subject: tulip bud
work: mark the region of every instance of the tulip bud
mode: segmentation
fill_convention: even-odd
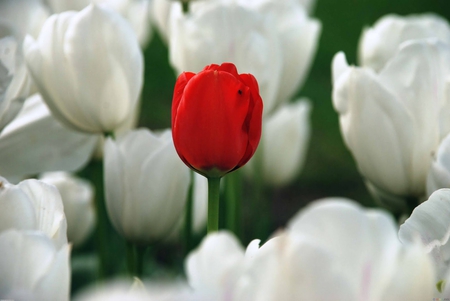
[[[2,256],[0,256],[0,299],[5,300],[49,300],[68,301],[70,292],[70,246],[66,243],[60,247],[56,247],[44,234],[37,231],[27,231],[9,230],[0,233],[0,248]]]
[[[450,43],[450,28],[449,24],[445,19],[433,14],[424,14],[422,15],[399,16],[397,15],[387,15],[378,20],[373,27],[366,28],[362,34],[359,45],[359,59],[362,66],[371,68],[378,72],[384,67],[391,57],[393,57],[402,43],[410,40],[430,38],[436,37],[446,43]]]
[[[333,96],[333,106],[339,114],[341,130],[345,142],[357,162],[360,173],[377,188],[398,196],[420,198],[425,192],[426,180],[432,157],[442,138],[450,132],[449,113],[450,100],[447,80],[450,75],[450,46],[435,39],[409,41],[403,44],[380,72],[376,74],[371,68],[361,68],[348,65],[342,53],[337,54],[333,61],[333,75],[334,79]]]
[[[180,217],[185,205],[190,178],[189,171],[177,157],[173,144],[170,131],[166,131],[157,137],[147,130],[139,129],[128,133],[115,141],[110,138],[105,141],[104,165],[106,204],[108,214],[116,230],[128,240],[132,242],[146,244],[162,238],[169,233]]]
[[[96,133],[113,131],[123,123],[135,107],[142,86],[143,70],[143,60],[142,53],[134,33],[129,24],[119,15],[111,9],[94,5],[90,5],[79,12],[67,12],[51,16],[44,25],[37,41],[28,36],[24,43],[24,49],[27,65],[39,91],[55,116],[65,124],[80,131]]]
[[[76,246],[82,244],[92,231],[94,226],[95,220],[94,203],[93,205],[94,190],[91,184],[87,181],[64,172],[54,172],[52,173],[46,173],[41,176],[40,180],[46,183],[54,185],[58,190],[60,192],[64,207],[64,211],[67,221],[67,235],[68,241],[72,243]]]
[[[220,177],[243,166],[253,155],[258,145],[261,134],[262,110],[263,106],[256,79],[250,74],[238,74],[235,66],[229,62],[221,65],[209,65],[197,74],[186,72],[178,77],[175,87],[172,106],[172,119],[173,139],[178,154],[185,164],[199,173],[209,177]]]
[[[309,101],[301,100],[294,103],[286,104],[281,107],[271,115],[266,118],[263,123],[263,130],[260,145],[255,156],[249,162],[243,170],[250,176],[254,176],[256,172],[261,172],[264,182],[277,187],[285,185],[292,181],[298,174],[302,168],[305,160],[310,134],[310,125],[309,116],[311,108]],[[255,164],[261,164],[259,171]],[[259,152],[262,152],[259,159]]]
[[[5,179],[0,177],[0,232],[10,229],[25,230],[36,230],[41,232],[54,241],[56,246],[60,247],[67,242],[67,225],[62,202],[61,197],[57,189],[53,186],[37,180],[32,179],[23,181],[16,185],[11,184]]]

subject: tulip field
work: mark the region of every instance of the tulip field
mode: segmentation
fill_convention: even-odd
[[[0,0],[0,301],[96,301],[107,300],[144,301],[331,301],[450,300],[450,5],[441,0]]]

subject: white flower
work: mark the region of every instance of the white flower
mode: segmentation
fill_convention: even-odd
[[[371,68],[377,72],[381,71],[386,64],[395,54],[403,42],[416,39],[437,38],[446,43],[450,43],[450,28],[449,24],[445,19],[433,14],[425,14],[421,15],[400,16],[396,15],[387,15],[378,20],[373,27],[367,28],[363,31],[360,41],[359,48],[359,58],[362,66]]]
[[[144,47],[147,45],[151,38],[152,32],[150,24],[151,10],[151,4],[152,0],[46,0],[54,13],[59,13],[72,10],[79,11],[83,9],[91,3],[108,6],[123,16],[130,24],[138,38],[140,45]]]
[[[258,81],[261,96],[264,102],[265,113],[270,111],[276,106],[276,98],[280,83],[283,64],[280,41],[276,29],[273,25],[272,19],[257,11],[246,8],[234,2],[228,3],[224,1],[202,1],[191,3],[191,12],[186,15],[181,13],[181,6],[173,4],[173,9],[179,9],[172,12],[170,23],[169,60],[178,73],[186,71],[199,72],[207,65],[214,63],[233,62],[241,73],[252,73]]]
[[[29,81],[28,81],[26,68],[21,49],[20,50],[21,44],[13,33],[14,30],[2,23],[0,18],[0,104],[0,131],[18,114],[23,105],[23,103],[28,95],[29,89]]]
[[[10,229],[25,230],[33,230],[40,231],[53,240],[56,246],[59,247],[67,243],[67,225],[62,202],[61,197],[57,189],[53,186],[37,180],[32,179],[23,181],[16,185],[11,184],[5,179],[0,177],[0,232]]]
[[[94,194],[94,189],[90,182],[65,172],[54,172],[50,173],[41,174],[40,180],[46,183],[54,185],[58,190],[61,196],[64,207],[64,211],[67,221],[67,235],[68,241],[73,243],[76,246],[82,244],[92,231],[95,223]]]
[[[51,14],[42,0],[2,0],[0,3],[0,20],[13,28],[16,32],[20,41],[28,34],[29,34],[35,38],[37,38],[44,23],[49,16]]]
[[[309,116],[311,108],[309,101],[305,100],[299,100],[299,101],[282,105],[277,111],[267,117],[263,122],[263,129],[260,144],[254,157],[244,167],[244,171],[248,174],[254,176],[256,172],[261,172],[264,182],[274,186],[282,186],[288,184],[296,177],[303,166],[307,151],[310,134],[310,125]],[[258,171],[256,164],[261,164],[261,170]]]
[[[0,248],[2,256],[0,256],[0,298],[3,300],[12,300],[19,301],[40,300],[68,301],[70,292],[70,247],[67,243],[57,248],[48,237],[37,231],[25,231],[9,230],[0,233]]]
[[[142,86],[143,70],[143,60],[142,53],[135,36],[129,24],[113,10],[94,5],[90,5],[79,12],[67,12],[55,15],[49,18],[44,25],[37,41],[28,36],[24,43],[24,50],[27,64],[32,77],[44,99],[56,117],[66,124],[81,131],[97,133],[113,131],[123,123],[135,107]]]
[[[232,296],[231,293],[242,271],[242,266],[244,262],[244,249],[233,235],[227,232],[216,232],[208,235],[197,249],[191,252],[186,259],[185,266],[189,284],[197,294],[209,296],[211,300],[221,300],[222,296]]]
[[[79,169],[87,163],[90,158],[95,146],[98,136],[83,134],[67,128],[54,118],[40,96],[37,94],[27,99],[20,113],[0,134],[0,171],[1,175],[8,178],[13,176],[17,176],[21,177],[49,171],[55,171],[59,170],[72,171]]]
[[[164,238],[172,229],[180,217],[185,205],[189,183],[189,170],[179,158],[174,147],[170,131],[166,131],[157,137],[146,129],[132,131],[121,137],[117,141],[107,138],[105,145],[104,164],[106,204],[109,216],[116,230],[128,240],[140,243],[147,243]]]
[[[334,198],[317,201],[298,213],[290,222],[287,230],[280,232],[258,249],[259,240],[252,241],[245,252],[233,236],[225,232],[209,234],[198,248],[189,255],[186,261],[187,278],[194,292],[204,296],[209,294],[209,300],[256,300],[260,301],[291,300],[308,300],[377,301],[412,300],[417,301],[430,300],[435,294],[435,281],[433,264],[419,242],[402,245],[397,237],[397,229],[391,216],[381,210],[366,210],[350,200]]]
[[[450,46],[434,39],[406,41],[378,74],[371,69],[349,66],[343,53],[338,53],[333,59],[333,106],[339,114],[341,130],[345,143],[352,153],[357,163],[360,172],[372,185],[393,195],[420,197],[425,193],[426,180],[432,157],[442,138],[450,132],[450,96],[447,91],[450,87]]]
[[[186,71],[198,72],[205,66],[212,63],[233,62],[241,72],[253,74],[258,81],[262,98],[264,102],[264,110],[265,114],[272,112],[278,105],[289,100],[302,85],[313,59],[318,41],[321,25],[319,21],[309,18],[303,6],[296,0],[260,0],[256,1],[238,0],[221,0],[219,1],[199,1],[190,4],[190,11],[187,15],[181,13],[180,4],[172,4],[169,16],[169,21],[164,21],[168,11],[167,4],[159,0],[154,4],[157,23],[163,33],[168,31],[170,56],[171,63],[179,73]]]
[[[409,218],[401,226],[399,232],[399,237],[402,242],[410,242],[419,237],[425,245],[427,252],[431,253],[433,259],[436,266],[439,279],[443,279],[450,270],[450,245],[449,241],[450,233],[450,222],[449,218],[450,212],[450,189],[441,189],[432,193],[428,200],[416,207]]]
[[[429,196],[435,191],[441,188],[450,188],[450,135],[447,135],[442,141],[438,148],[437,153],[433,156],[433,160],[428,174],[427,181],[427,195]]]

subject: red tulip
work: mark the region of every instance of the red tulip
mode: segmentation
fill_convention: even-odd
[[[199,73],[184,72],[178,78],[175,86],[172,107],[172,130],[173,140],[178,154],[185,164],[196,171],[208,177],[220,177],[243,166],[254,154],[260,140],[261,132],[263,106],[257,82],[252,74],[238,74],[235,66],[230,63],[224,63],[220,66],[214,64],[206,67]]]

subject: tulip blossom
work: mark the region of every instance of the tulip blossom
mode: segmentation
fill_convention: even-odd
[[[142,244],[147,244],[161,239],[170,232],[180,217],[185,205],[190,178],[189,171],[178,157],[173,144],[170,131],[166,131],[159,135],[155,135],[147,130],[142,129],[129,132],[115,141],[108,137],[105,143],[104,164],[106,204],[108,214],[115,229],[129,241]]]
[[[18,114],[29,92],[29,82],[27,78],[27,73],[25,64],[20,47],[21,45],[17,37],[13,35],[13,29],[2,23],[0,18],[0,131]]]
[[[146,0],[47,0],[48,5],[51,7],[54,13],[59,13],[72,10],[76,11],[80,11],[90,4],[93,3],[100,5],[108,6],[123,16],[130,24],[139,40],[140,46],[146,46],[151,39],[152,33],[150,23],[150,16],[151,12],[150,9],[152,1]]]
[[[235,65],[228,63],[220,65],[209,65],[197,74],[186,72],[179,76],[175,86],[172,107],[172,119],[173,139],[177,152],[184,163],[199,173],[209,177],[220,177],[243,166],[255,152],[261,135],[262,101],[259,95],[258,84],[253,76],[249,74],[238,74]]]
[[[21,42],[24,37],[28,34],[35,38],[37,38],[44,23],[50,14],[44,0],[2,0],[0,3],[0,20],[15,29]]]
[[[399,16],[397,15],[387,15],[381,18],[371,27],[365,29],[362,34],[359,45],[359,59],[362,66],[370,68],[379,73],[386,64],[395,54],[403,42],[416,39],[437,38],[446,43],[450,43],[450,28],[449,24],[445,19],[433,14],[424,14],[422,15]]]
[[[49,300],[68,301],[70,293],[70,246],[66,243],[59,247],[55,246],[49,238],[43,233],[36,231],[28,231],[8,230],[0,233],[0,248],[1,252],[0,261],[0,299],[5,300]]]
[[[339,114],[341,131],[346,145],[351,151],[357,163],[360,173],[376,188],[397,196],[420,198],[425,192],[426,180],[433,153],[436,151],[441,141],[450,131],[450,98],[447,92],[449,87],[447,80],[450,75],[450,45],[434,39],[406,41],[378,74],[371,69],[349,66],[343,53],[338,53],[333,59],[333,106]]]
[[[418,238],[425,244],[427,252],[431,254],[437,270],[437,276],[439,280],[445,279],[446,275],[450,276],[450,244],[449,240],[450,224],[448,217],[450,213],[450,189],[441,189],[432,193],[428,200],[416,207],[409,218],[401,226],[399,232],[399,237],[401,241],[407,243],[413,241]]]
[[[280,0],[276,1],[262,0],[253,1],[241,0],[232,1],[222,0],[218,1],[199,1],[190,4],[190,14],[182,14],[179,5],[172,4],[168,22],[158,21],[162,28],[168,27],[170,62],[179,73],[186,71],[199,72],[205,65],[226,61],[233,62],[241,72],[252,73],[256,78],[260,86],[260,92],[264,102],[264,114],[269,114],[282,103],[287,101],[300,87],[304,80],[315,53],[321,26],[319,21],[309,18],[303,6],[296,0]],[[158,4],[160,15],[164,15],[164,9],[161,9],[162,4]]]
[[[75,131],[64,126],[57,120],[53,116],[43,101],[40,95],[36,94],[26,100],[22,110],[19,114],[0,134],[0,173],[5,177],[21,177],[49,171],[55,171],[59,170],[70,171],[78,170],[86,164],[90,158],[94,150],[98,137],[94,135],[89,135]]]
[[[447,135],[441,143],[437,151],[434,156],[430,169],[428,173],[427,182],[427,195],[429,196],[435,191],[441,188],[450,188],[450,135]]]
[[[245,252],[233,236],[225,232],[220,232],[208,235],[196,250],[189,255],[185,263],[188,282],[198,295],[209,295],[209,300],[316,300],[369,301],[412,300],[417,301],[430,300],[438,294],[434,287],[435,281],[433,264],[419,242],[402,245],[397,237],[397,229],[391,216],[382,210],[365,210],[354,202],[344,199],[327,199],[317,201],[298,213],[289,223],[287,229],[278,233],[259,248],[259,240],[251,241]]]
[[[289,183],[296,177],[303,166],[306,156],[310,133],[310,124],[309,117],[311,106],[308,101],[302,100],[294,103],[286,104],[270,115],[263,121],[263,130],[260,145],[254,158],[243,169],[248,175],[255,176],[256,172],[260,172],[264,182],[274,186],[280,187]],[[260,164],[261,170],[258,170],[256,164]]]
[[[80,131],[95,133],[108,132],[113,131],[123,123],[135,108],[142,85],[143,69],[143,62],[142,53],[134,33],[129,24],[119,15],[111,9],[94,5],[90,5],[79,12],[67,12],[51,16],[45,23],[37,40],[28,36],[24,43],[24,49],[27,65],[34,81],[53,114],[61,121],[67,125]]]
[[[95,213],[93,200],[94,196],[94,189],[90,183],[82,179],[65,172],[54,172],[41,175],[40,180],[44,182],[55,186],[61,195],[64,208],[64,212],[67,220],[67,240],[77,246],[83,243],[92,231],[95,223]]]
[[[37,180],[32,179],[23,181],[16,185],[11,184],[5,179],[0,177],[0,232],[10,229],[25,230],[35,230],[43,233],[52,240],[59,247],[67,243],[67,225],[62,202],[61,197],[57,189],[53,186]]]

